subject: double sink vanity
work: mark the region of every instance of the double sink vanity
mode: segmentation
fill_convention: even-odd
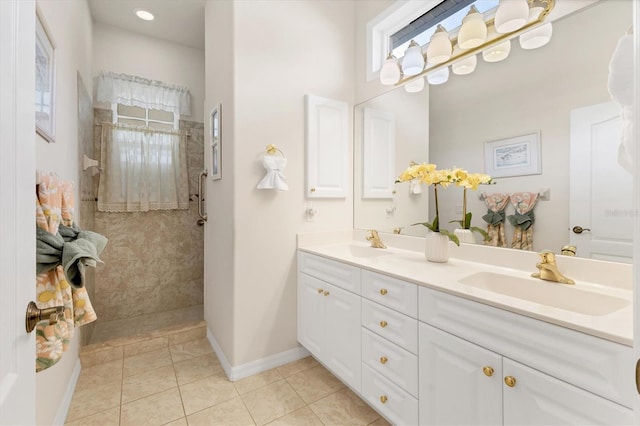
[[[426,262],[422,251],[424,239],[393,235],[385,236],[386,249],[373,248],[366,243],[364,230],[329,234],[299,234],[298,239],[298,341],[317,359],[394,425],[588,424],[632,424],[635,383],[629,367],[633,365],[631,265],[557,256],[559,270],[575,281],[575,285],[558,284],[530,277],[540,257],[535,253],[464,244],[451,247],[452,258],[444,264]]]

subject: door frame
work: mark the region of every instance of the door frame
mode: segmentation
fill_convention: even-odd
[[[640,149],[636,149],[635,155],[634,198],[635,219],[634,224],[633,268],[634,310],[634,352],[636,361],[640,360],[640,249],[640,208],[640,172],[638,169],[640,166]],[[640,2],[634,1],[633,3],[634,53],[633,64],[635,72],[633,73],[634,79],[634,114],[633,118],[634,126],[634,134],[635,146],[639,147],[640,137],[640,73],[637,71],[640,70]],[[640,424],[640,395],[636,394],[635,403],[635,408],[636,424]],[[630,366],[632,370],[636,366]]]

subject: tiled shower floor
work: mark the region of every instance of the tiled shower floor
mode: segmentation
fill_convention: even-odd
[[[91,338],[89,343],[93,344],[126,337],[131,337],[137,335],[143,335],[161,329],[174,326],[191,323],[203,320],[203,304],[189,307],[157,313],[140,315],[135,317],[117,320],[105,321],[97,320],[91,333]]]
[[[186,326],[177,326],[134,338],[123,338],[83,347],[81,351],[82,370],[69,411],[66,424],[71,425],[265,425],[389,425],[382,418],[314,359],[310,357],[234,382],[228,380],[205,335],[207,329],[203,321]]]

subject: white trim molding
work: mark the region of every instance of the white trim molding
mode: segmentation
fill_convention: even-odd
[[[309,356],[310,354],[305,348],[299,347],[292,349],[250,362],[237,366],[232,366],[229,362],[210,329],[207,327],[207,337],[222,366],[225,373],[230,381],[236,381],[250,376]]]
[[[68,383],[52,424],[55,425],[64,425],[72,400],[81,371],[81,362],[79,357],[75,361],[75,366],[72,372]]]

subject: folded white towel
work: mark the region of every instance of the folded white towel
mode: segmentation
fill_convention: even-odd
[[[264,155],[263,161],[263,165],[267,171],[266,175],[257,186],[258,189],[268,189],[289,190],[283,171],[287,163],[287,159],[283,157],[272,155],[268,153]]]

